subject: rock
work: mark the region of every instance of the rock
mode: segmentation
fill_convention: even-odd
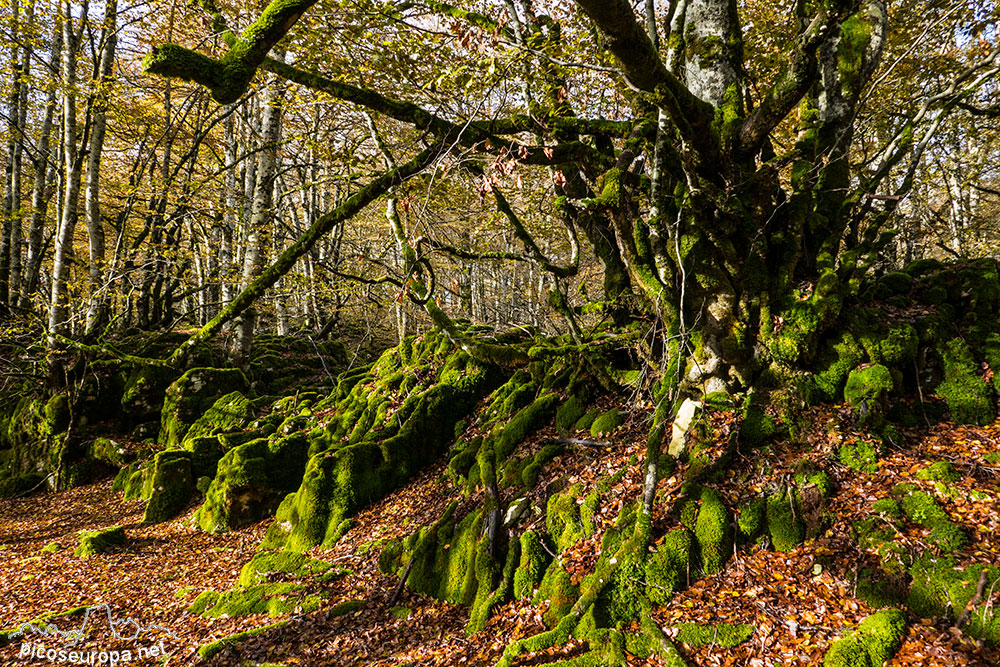
[[[703,403],[687,398],[682,404],[678,411],[672,426],[672,437],[668,449],[668,453],[675,458],[679,457],[684,451],[686,446],[686,436],[695,421],[696,416],[700,413]]]

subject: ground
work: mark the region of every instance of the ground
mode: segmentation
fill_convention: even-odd
[[[0,625],[10,628],[25,620],[86,605],[107,603],[114,615],[160,626],[170,665],[204,664],[197,654],[200,646],[232,634],[287,621],[215,654],[212,665],[493,665],[511,641],[542,632],[546,602],[514,601],[497,608],[481,633],[466,635],[469,610],[405,591],[393,601],[398,578],[378,573],[380,545],[436,521],[451,500],[461,498],[457,514],[482,504],[481,490],[459,497],[443,463],[432,467],[382,501],[359,512],[352,527],[331,549],[313,548],[308,555],[351,572],[328,578],[271,573],[274,583],[300,583],[319,605],[314,611],[297,611],[294,599],[288,612],[213,619],[186,611],[200,592],[232,590],[263,537],[270,519],[236,532],[209,535],[193,527],[194,501],[176,520],[143,526],[143,501],[123,501],[107,481],[59,493],[0,500]],[[826,405],[804,414],[799,434],[767,448],[738,454],[724,477],[709,483],[732,509],[764,491],[778,479],[792,477],[805,457],[826,468],[837,488],[812,538],[784,553],[758,543],[741,546],[716,574],[690,573],[690,585],[653,610],[652,617],[676,642],[690,665],[819,665],[832,642],[847,635],[876,610],[857,597],[859,567],[878,564],[876,556],[857,547],[850,526],[869,515],[873,501],[891,497],[895,485],[905,481],[933,493],[935,483],[921,470],[946,460],[962,475],[950,494],[935,496],[949,516],[970,536],[969,546],[952,554],[959,564],[996,562],[1000,543],[1000,466],[990,454],[1000,452],[1000,421],[986,426],[923,425],[904,431],[902,441],[874,463],[873,472],[857,472],[841,463],[839,448],[864,440],[849,409]],[[614,522],[623,503],[633,501],[641,492],[647,411],[620,405],[628,420],[603,437],[569,445],[545,467],[532,494],[542,499],[553,491],[579,485],[581,502],[602,479],[626,471],[604,496],[591,519],[596,531],[577,540],[560,558],[575,583],[595,568],[604,530]],[[889,665],[992,665],[1000,661],[999,651],[965,635],[951,618],[911,619],[903,644]],[[128,541],[86,558],[74,555],[80,532],[123,525]],[[573,640],[555,650],[521,656],[514,665],[537,665],[584,652],[584,643]],[[896,532],[891,542],[904,549],[926,548],[929,530],[911,522]],[[659,508],[676,500],[690,466],[682,464],[660,483]],[[563,435],[548,426],[529,438],[519,451],[530,454]],[[18,641],[0,649],[2,665],[49,664],[20,659]],[[720,442],[732,425],[732,413],[722,413],[706,430]],[[729,626],[751,625],[750,640],[728,647]],[[652,534],[659,536],[676,527],[677,520],[658,510]],[[544,515],[528,515],[522,529],[544,529]],[[629,657],[629,665],[661,665],[658,658]],[[988,591],[981,605],[995,605],[998,591]],[[110,640],[98,629],[90,645]],[[716,626],[695,633],[687,623]],[[711,446],[698,454],[712,460]],[[342,603],[363,600],[361,607]],[[69,618],[55,623],[71,627]]]

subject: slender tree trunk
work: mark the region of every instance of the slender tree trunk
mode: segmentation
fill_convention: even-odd
[[[244,288],[264,269],[265,236],[273,220],[274,191],[278,162],[278,144],[280,140],[282,107],[285,88],[282,83],[275,83],[270,87],[268,103],[264,106],[261,128],[262,148],[258,156],[254,189],[243,262],[242,284]],[[237,327],[236,352],[241,359],[246,359],[250,352],[258,315],[256,308],[251,307],[244,312]]]
[[[11,67],[11,87],[6,110],[8,117],[7,125],[8,133],[4,164],[3,200],[0,209],[0,293],[0,315],[7,310],[9,290],[11,285],[12,252],[14,247],[13,236],[14,219],[18,214],[20,207],[19,193],[15,191],[15,182],[19,190],[20,169],[18,164],[23,144],[23,134],[24,127],[21,123],[21,102],[22,72],[21,49],[18,43],[20,36],[20,9],[18,0],[12,0],[11,5],[10,27],[11,35],[10,61]]]
[[[75,35],[73,31],[72,4],[69,0],[63,0],[63,40],[67,50],[62,60],[63,96],[62,119],[62,145],[64,172],[62,213],[55,240],[51,296],[48,325],[51,334],[65,334],[69,323],[68,292],[68,283],[73,252],[73,237],[77,221],[80,189],[80,163],[76,144],[77,135]],[[49,348],[56,348],[56,338],[49,336]]]
[[[100,167],[106,131],[109,89],[112,81],[112,71],[117,40],[117,0],[108,0],[106,4],[99,69],[93,80],[95,86],[92,125],[87,166],[85,197],[85,208],[90,250],[89,281],[89,301],[86,319],[86,332],[91,336],[107,319],[108,297],[104,282],[105,244],[105,233],[100,210]]]

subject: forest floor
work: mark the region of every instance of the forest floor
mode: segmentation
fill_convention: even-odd
[[[198,647],[212,640],[284,620],[286,624],[264,631],[212,659],[214,665],[492,665],[511,641],[543,631],[543,607],[515,601],[498,608],[482,632],[467,636],[468,609],[404,591],[390,604],[399,578],[380,574],[377,565],[381,544],[435,521],[457,493],[442,464],[424,471],[408,485],[360,513],[355,526],[331,549],[313,549],[309,555],[351,570],[351,574],[326,582],[313,579],[303,582],[324,598],[319,608],[310,612],[211,619],[186,610],[200,591],[234,589],[241,566],[251,558],[263,538],[267,521],[234,533],[209,535],[191,526],[195,505],[174,521],[152,526],[142,525],[143,501],[123,501],[107,481],[63,492],[0,500],[0,627],[12,628],[46,614],[106,603],[114,620],[132,619],[150,630],[146,639],[166,649],[167,659],[132,660],[133,664],[198,665]],[[914,473],[932,462],[947,460],[964,476],[958,489],[985,491],[989,499],[973,501],[963,492],[942,503],[951,518],[969,533],[971,547],[955,554],[960,563],[1000,561],[1000,467],[985,462],[983,455],[1000,451],[1000,421],[985,427],[930,425],[904,431],[904,442],[887,452],[874,474],[862,474],[839,465],[837,449],[857,438],[848,410],[826,405],[808,412],[809,428],[795,440],[737,457],[718,489],[731,506],[773,484],[805,457],[823,465],[838,485],[829,507],[831,518],[823,534],[784,554],[757,546],[739,549],[723,571],[707,576],[692,571],[690,585],[652,615],[669,636],[683,623],[746,623],[756,628],[749,641],[734,647],[678,645],[690,665],[817,665],[830,644],[875,611],[855,596],[857,569],[873,558],[856,547],[849,528],[875,499],[888,497],[894,484],[905,481],[928,487]],[[571,447],[548,465],[534,492],[543,499],[551,487],[580,483],[586,488],[624,466],[628,473],[604,498],[599,525],[611,525],[621,506],[641,493],[646,411],[634,409],[629,420],[602,445]],[[1000,665],[1000,652],[966,636],[951,619],[911,619],[905,642],[889,665]],[[79,531],[124,525],[128,543],[87,559],[73,555]],[[592,570],[597,560],[602,530],[563,553],[563,565],[577,580]],[[537,665],[584,652],[583,644],[571,643],[545,653],[522,656],[516,665]],[[1,665],[50,664],[52,660],[23,657],[24,644],[16,641],[0,649]],[[669,509],[682,484],[684,465],[660,483],[661,507]],[[107,621],[90,623],[87,650],[100,651],[113,639]],[[900,530],[895,540],[909,550],[926,544],[926,530]],[[559,435],[547,427],[521,446],[528,451]],[[365,602],[357,611],[335,616],[334,606],[350,599]],[[51,621],[65,630],[83,622],[80,614]],[[732,424],[723,419],[712,424],[721,443]],[[1000,605],[1000,591],[990,591],[979,604]],[[669,519],[657,519],[654,536],[671,528]],[[657,658],[635,658],[631,665],[658,665]],[[474,493],[460,501],[471,507],[481,500]],[[543,524],[540,512],[525,521]]]

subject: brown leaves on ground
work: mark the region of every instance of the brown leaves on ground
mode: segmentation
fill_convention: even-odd
[[[653,613],[654,620],[669,633],[680,623],[748,623],[757,629],[750,641],[733,648],[679,646],[691,665],[818,665],[829,646],[875,610],[855,597],[856,570],[874,557],[858,550],[849,528],[899,482],[912,482],[932,492],[934,483],[917,480],[914,473],[934,461],[949,460],[963,475],[958,494],[938,501],[972,538],[970,549],[955,554],[960,564],[998,561],[1000,470],[982,456],[1000,450],[1000,422],[986,427],[957,427],[947,424],[908,430],[899,448],[890,450],[871,476],[844,469],[836,457],[840,445],[866,436],[851,430],[848,412],[831,406],[809,412],[810,427],[794,442],[780,442],[765,451],[739,454],[717,488],[730,506],[770,488],[803,458],[810,458],[832,473],[840,487],[827,506],[832,520],[824,534],[786,554],[755,547],[738,551],[722,572],[706,577],[692,571],[691,585]],[[21,621],[83,605],[108,603],[117,615],[167,627],[177,637],[166,640],[170,665],[199,664],[198,645],[276,621],[263,616],[208,620],[185,610],[198,591],[233,589],[239,571],[259,546],[267,522],[235,533],[208,535],[191,527],[190,514],[158,526],[141,526],[142,502],[123,502],[107,482],[60,493],[0,501],[0,626],[13,627]],[[382,544],[435,521],[452,499],[460,499],[459,515],[481,502],[480,491],[462,498],[440,464],[357,516],[357,523],[333,549],[314,549],[310,555],[350,569],[353,574],[327,584],[308,583],[328,595],[319,611],[292,616],[286,626],[265,632],[216,657],[211,664],[233,666],[270,662],[291,665],[441,666],[493,664],[511,641],[542,632],[542,608],[515,601],[498,607],[483,632],[466,637],[467,609],[404,591],[396,604],[409,610],[392,614],[388,604],[398,580],[378,573],[377,560]],[[624,425],[599,443],[572,444],[548,466],[530,497],[541,508],[550,494],[580,483],[584,497],[602,480],[625,467],[626,475],[605,494],[594,520],[597,534],[580,540],[561,555],[561,561],[576,581],[595,569],[603,533],[624,505],[641,495],[648,410],[635,409]],[[996,648],[987,649],[942,619],[912,619],[903,646],[890,665],[988,665],[1000,662]],[[125,525],[129,543],[88,559],[73,556],[78,530]],[[655,537],[678,524],[667,512],[680,492],[685,468],[681,465],[672,477],[660,481]],[[576,641],[524,658],[517,665],[538,665],[583,653],[585,645]],[[719,415],[712,423],[719,451],[706,453],[714,461],[733,429],[732,415]],[[911,525],[895,537],[907,549],[927,549],[925,529]],[[561,435],[544,428],[520,447],[529,454]],[[360,610],[340,617],[329,612],[338,602],[365,599]],[[0,664],[21,665],[16,644],[0,649]],[[521,528],[544,529],[544,514],[530,514]],[[657,665],[657,659],[631,658],[630,665]],[[63,547],[52,554],[40,551],[53,540]],[[973,488],[989,494],[989,500],[972,500]],[[104,639],[97,634],[89,644],[99,646]]]

